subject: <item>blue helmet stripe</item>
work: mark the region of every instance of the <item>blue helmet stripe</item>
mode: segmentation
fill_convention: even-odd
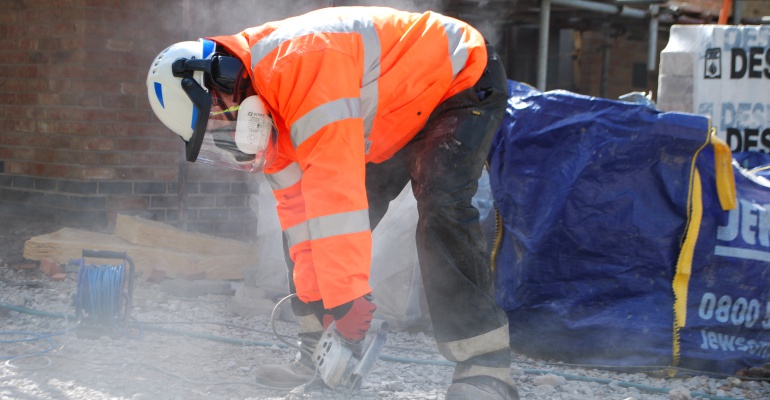
[[[196,126],[196,123],[198,119],[198,111],[197,107],[193,107],[193,110],[191,124],[191,128],[194,130]]]
[[[158,100],[160,104],[164,109],[165,107],[163,98],[162,87],[161,83],[155,81],[154,85],[155,93]]]
[[[203,50],[202,59],[208,59],[214,51],[216,43],[210,40],[204,39],[202,41],[203,46]]]

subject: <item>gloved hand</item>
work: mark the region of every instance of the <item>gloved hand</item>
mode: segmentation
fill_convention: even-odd
[[[329,310],[331,314],[336,322],[336,330],[346,339],[353,342],[359,341],[365,338],[366,333],[370,328],[376,306],[372,303],[373,299],[372,294],[367,294],[349,302],[333,308]],[[323,325],[328,327],[328,322]]]

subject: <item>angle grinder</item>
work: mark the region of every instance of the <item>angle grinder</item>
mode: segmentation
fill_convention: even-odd
[[[331,323],[325,330],[313,354],[313,361],[319,374],[326,385],[335,390],[345,390],[352,391],[360,389],[363,379],[368,375],[383,349],[387,336],[388,326],[387,322],[374,320],[370,332],[372,337],[365,346],[366,339],[356,343],[352,343],[340,335],[336,330],[335,322]]]

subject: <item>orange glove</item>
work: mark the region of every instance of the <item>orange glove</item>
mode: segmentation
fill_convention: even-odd
[[[373,298],[371,294],[367,294],[363,296],[329,310],[331,314],[336,322],[336,330],[346,339],[353,342],[359,341],[365,338],[366,333],[370,328],[376,306],[372,302]],[[331,321],[326,320],[324,324],[325,328]]]

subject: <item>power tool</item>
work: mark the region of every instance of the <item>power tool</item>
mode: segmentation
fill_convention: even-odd
[[[338,391],[354,391],[359,389],[364,379],[370,371],[383,349],[387,337],[388,323],[383,321],[373,321],[369,332],[373,332],[372,337],[364,347],[365,339],[357,343],[352,343],[340,335],[336,330],[335,322],[331,323],[325,330],[313,354],[313,361],[319,374],[327,386]]]

